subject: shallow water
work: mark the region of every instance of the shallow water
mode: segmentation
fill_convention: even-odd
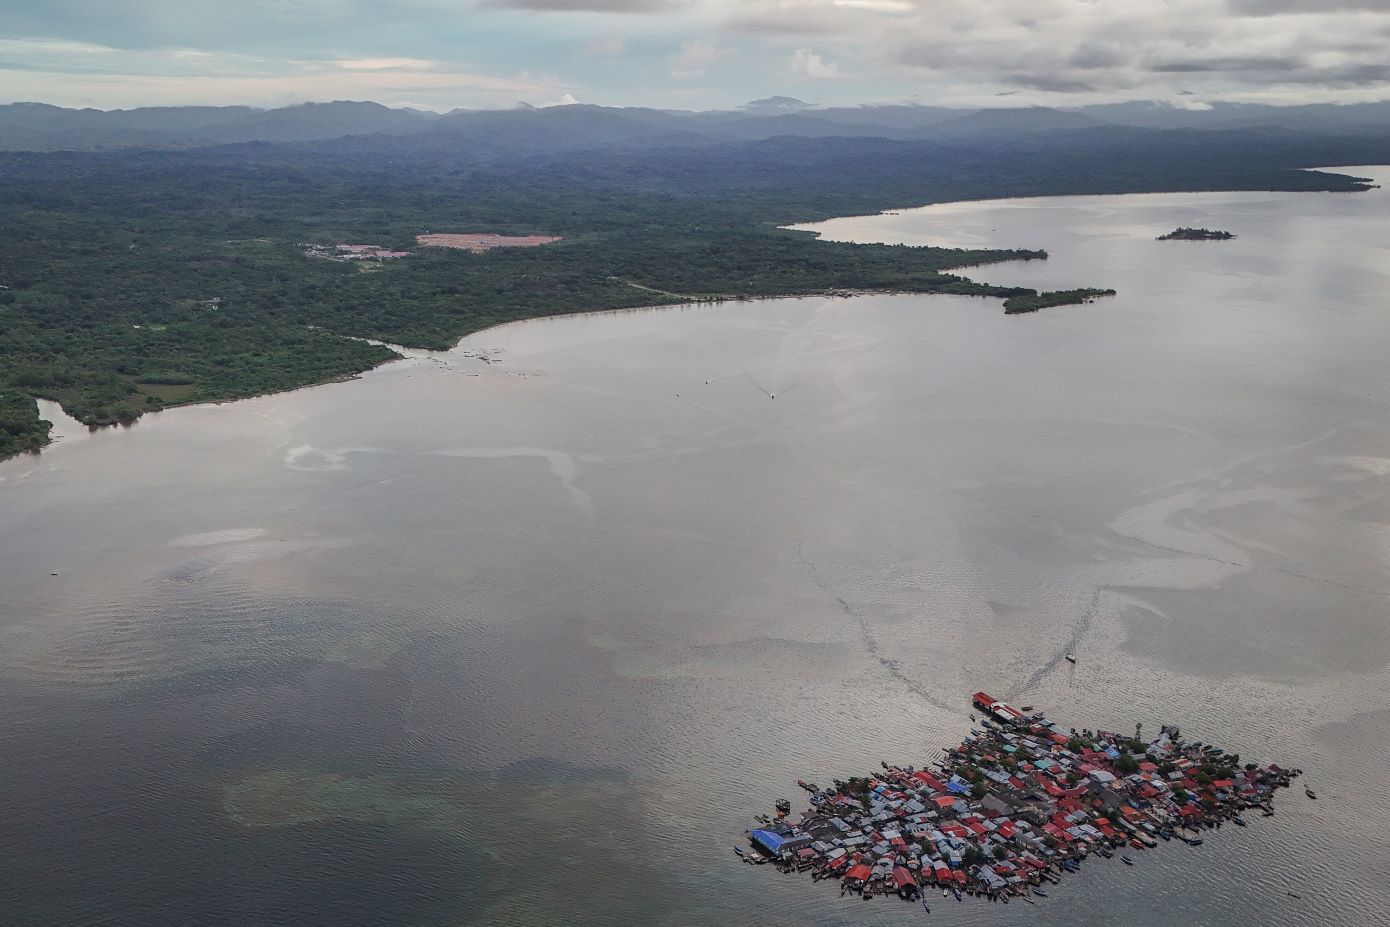
[[[1062,198],[951,205],[819,225],[833,238],[1049,249],[1049,261],[978,268],[978,280],[1046,287],[1115,286],[1116,298],[1010,318],[990,299],[897,296],[794,300],[605,314],[519,323],[476,335],[448,354],[414,356],[350,382],[221,406],[175,410],[0,465],[0,725],[1,913],[15,925],[358,924],[904,924],[924,918],[916,905],[839,901],[835,889],[736,864],[730,845],[801,776],[821,781],[873,769],[881,758],[922,763],[967,731],[968,693],[980,688],[1045,708],[1060,722],[1119,729],[1170,722],[1252,758],[1304,767],[1321,799],[1281,792],[1278,816],[1217,834],[1200,849],[1165,844],[1130,868],[1095,861],[1034,907],[944,903],[930,916],[962,923],[1381,924],[1390,898],[1390,698],[1390,477],[1387,193],[1221,194]],[[1227,228],[1240,237],[1220,244],[1152,241],[1177,225]]]

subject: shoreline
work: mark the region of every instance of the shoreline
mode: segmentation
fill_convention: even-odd
[[[1026,203],[1072,199],[1228,194],[1251,194],[1284,193],[1292,195],[1303,194],[1363,194],[1379,188],[1380,184],[1375,178],[1342,172],[1348,170],[1382,167],[1390,171],[1390,165],[1354,164],[1289,169],[1306,173],[1322,173],[1345,177],[1363,185],[1360,189],[1330,190],[1293,190],[1234,188],[1199,190],[1192,189],[1178,190],[1048,194],[951,199],[938,200],[911,206],[892,206],[877,211],[842,215],[776,225],[779,229],[810,233],[823,238],[823,233],[811,227],[843,220],[875,218],[903,214],[938,207],[968,204],[1005,203]],[[841,239],[826,239],[834,242]]]
[[[826,298],[847,298],[877,295],[950,295],[1009,300],[1009,296],[987,293],[957,293],[905,288],[835,288],[816,292],[750,295],[693,296],[642,305],[587,309],[508,320],[463,333],[447,348],[442,350],[383,342],[361,336],[341,335],[335,336],[385,347],[396,355],[361,369],[282,389],[186,402],[167,402],[162,408],[141,414],[133,423],[85,426],[92,432],[118,427],[131,427],[147,415],[177,409],[221,405],[361,379],[365,374],[401,360],[411,359],[412,355],[401,351],[430,354],[453,353],[464,340],[489,331],[524,322],[577,317],[605,313],[648,311],[686,306],[702,306],[734,302],[758,302],[768,300]],[[1074,198],[1235,194],[1364,193],[1376,188],[1375,178],[1348,173],[1339,175],[1367,184],[1362,189],[1333,191],[1223,189],[1219,190],[1187,190],[993,197],[938,201],[912,206],[889,207],[877,212],[838,216],[774,226],[785,231],[807,232],[821,239],[823,233],[811,227],[841,220],[879,217],[953,205],[1065,200]],[[42,445],[0,455],[0,464],[28,455],[38,456],[57,445],[51,430]],[[1036,257],[1017,257],[1008,259],[943,268],[943,273],[1040,258]],[[1294,169],[1314,173],[1336,173],[1340,169],[1386,167],[1390,165],[1334,165]],[[1039,252],[1046,259],[1046,250]]]
[[[65,415],[82,425],[91,433],[120,428],[131,428],[147,417],[174,410],[219,406],[270,396],[281,395],[362,379],[365,375],[390,364],[405,360],[418,360],[430,355],[451,354],[468,338],[509,326],[553,319],[565,319],[613,313],[645,312],[696,306],[711,306],[729,303],[803,299],[849,298],[880,295],[956,296],[969,298],[1006,300],[1010,297],[987,293],[954,293],[907,289],[836,289],[817,292],[763,295],[698,297],[644,305],[604,308],[533,316],[500,322],[461,335],[449,348],[441,350],[396,344],[357,336],[340,335],[336,337],[382,346],[394,352],[396,356],[356,371],[281,389],[222,398],[167,402],[162,408],[143,413],[132,422],[103,425],[86,425],[62,407],[61,402],[43,397],[34,398],[56,403]],[[0,454],[0,465],[27,455],[39,456],[59,443],[50,430],[49,436],[40,447],[20,449],[9,454]],[[962,265],[962,267],[989,266],[985,264]],[[1017,258],[1023,262],[1037,258]]]

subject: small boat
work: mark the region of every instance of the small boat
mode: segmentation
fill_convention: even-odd
[[[738,857],[743,858],[745,854],[743,850],[736,846],[733,849],[735,853]]]
[[[1032,891],[1034,895],[1045,898],[1048,897],[1047,893],[1043,890],[1039,888],[1033,888]]]
[[[1305,787],[1305,793],[1309,799],[1313,799],[1318,798],[1311,788]]]
[[[962,901],[962,894],[959,889],[954,888],[952,889],[955,898],[958,902]]]
[[[927,900],[923,897],[922,904],[925,912],[929,914],[930,912],[930,908]]]
[[[1073,653],[1066,653],[1065,658],[1069,663],[1075,664],[1077,661]]]
[[[1248,826],[1244,820],[1241,816],[1237,814],[1233,814],[1231,817],[1231,821],[1237,825],[1243,827]]]
[[[1262,812],[1262,816],[1267,817],[1274,816],[1275,812],[1271,809],[1267,809]]]
[[[1134,866],[1133,860],[1128,856],[1122,854],[1120,858],[1123,863],[1130,866]]]
[[[1294,899],[1301,899],[1301,895],[1291,891],[1285,893],[1290,897]]]

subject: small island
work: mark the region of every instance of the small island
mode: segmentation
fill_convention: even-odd
[[[1048,291],[1010,296],[1004,300],[1004,310],[1007,315],[1035,312],[1042,308],[1088,303],[1097,297],[1117,295],[1114,289],[1081,288],[1061,291]]]
[[[1155,240],[1162,241],[1178,240],[1187,241],[1206,241],[1229,240],[1237,237],[1230,232],[1221,230],[1212,230],[1204,228],[1197,228],[1179,227],[1172,232],[1160,236]]]
[[[1142,857],[1173,841],[1196,847],[1225,823],[1244,828],[1258,816],[1273,817],[1275,792],[1291,785],[1299,770],[1250,762],[1217,746],[1184,739],[1178,726],[1163,725],[1156,737],[1144,735],[1141,723],[1132,734],[1064,727],[1028,706],[1019,709],[977,691],[970,735],[927,769],[881,763],[881,771],[837,780],[827,789],[799,779],[811,806],[795,817],[789,800],[777,801],[775,815],[759,815],[747,833],[749,846],[735,846],[734,853],[747,864],[774,864],[785,873],[811,873],[812,881],[838,883],[841,898],[889,897],[919,901],[929,914],[932,891],[1005,903],[1011,900],[1032,904],[1096,857],[1136,867]]]

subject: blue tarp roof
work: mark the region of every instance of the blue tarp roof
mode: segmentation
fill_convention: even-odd
[[[773,855],[778,855],[786,838],[774,832],[760,829],[752,831],[750,837],[769,853]]]

